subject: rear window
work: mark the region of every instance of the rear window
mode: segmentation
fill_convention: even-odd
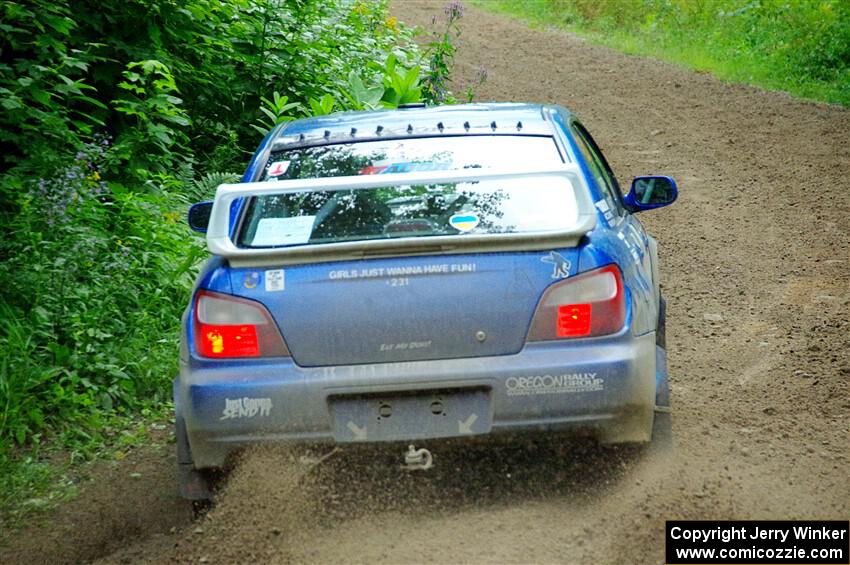
[[[316,190],[251,198],[243,217],[236,244],[243,247],[274,247],[375,239],[497,233],[518,233],[567,229],[578,219],[575,197],[567,179],[536,178],[425,185],[406,185],[376,188],[335,190]],[[272,153],[260,180],[273,180],[482,168],[498,166],[547,167],[564,162],[554,140],[545,136],[465,136],[373,141],[302,148]]]

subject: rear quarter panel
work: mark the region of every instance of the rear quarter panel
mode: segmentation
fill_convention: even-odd
[[[642,335],[655,330],[658,316],[658,299],[655,259],[655,242],[649,238],[640,222],[629,212],[621,219],[611,222],[597,208],[597,226],[588,236],[589,243],[581,249],[579,261],[579,273],[611,263],[618,264],[623,274],[624,282],[630,293],[632,310],[632,332],[636,335]],[[578,148],[569,127],[571,117],[564,108],[554,107],[551,116],[556,132],[556,137],[562,144],[570,159],[578,164],[586,180],[594,202],[604,201],[604,195],[581,152]]]

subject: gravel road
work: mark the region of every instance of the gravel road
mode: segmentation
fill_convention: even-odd
[[[401,474],[391,453],[370,451],[342,452],[311,470],[283,450],[252,453],[235,472],[218,506],[205,518],[192,522],[187,507],[174,497],[169,444],[140,451],[119,465],[95,469],[81,496],[42,522],[5,539],[1,562],[51,563],[97,560],[103,563],[371,562],[663,563],[665,519],[850,519],[850,110],[718,81],[711,76],[593,46],[563,32],[533,30],[516,21],[468,8],[464,17],[455,88],[457,92],[484,66],[490,76],[476,97],[481,100],[559,103],[577,112],[602,147],[623,184],[637,174],[670,174],[679,181],[681,197],[673,207],[641,217],[660,243],[663,287],[668,300],[668,339],[676,445],[673,455],[654,457],[634,449],[603,450],[578,441],[491,447],[455,446],[437,454],[437,468],[426,474]],[[403,22],[428,25],[443,3],[396,2],[394,12]]]

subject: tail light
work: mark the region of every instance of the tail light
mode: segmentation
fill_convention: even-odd
[[[538,341],[607,335],[619,331],[625,323],[626,314],[624,290],[620,270],[616,265],[609,265],[604,267],[575,276],[553,285],[548,288],[541,299],[533,318],[528,341]]]
[[[205,290],[201,290],[196,294],[193,319],[195,347],[201,356],[212,358],[232,358],[290,356],[277,327],[266,308],[254,301]]]

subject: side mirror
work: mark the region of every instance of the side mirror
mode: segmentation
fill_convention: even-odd
[[[678,195],[676,182],[669,176],[640,176],[634,178],[630,192],[624,197],[624,204],[629,211],[636,212],[658,208],[669,205],[675,201]]]
[[[209,223],[214,202],[208,201],[193,204],[188,212],[188,223],[191,229],[197,232],[206,233]]]

